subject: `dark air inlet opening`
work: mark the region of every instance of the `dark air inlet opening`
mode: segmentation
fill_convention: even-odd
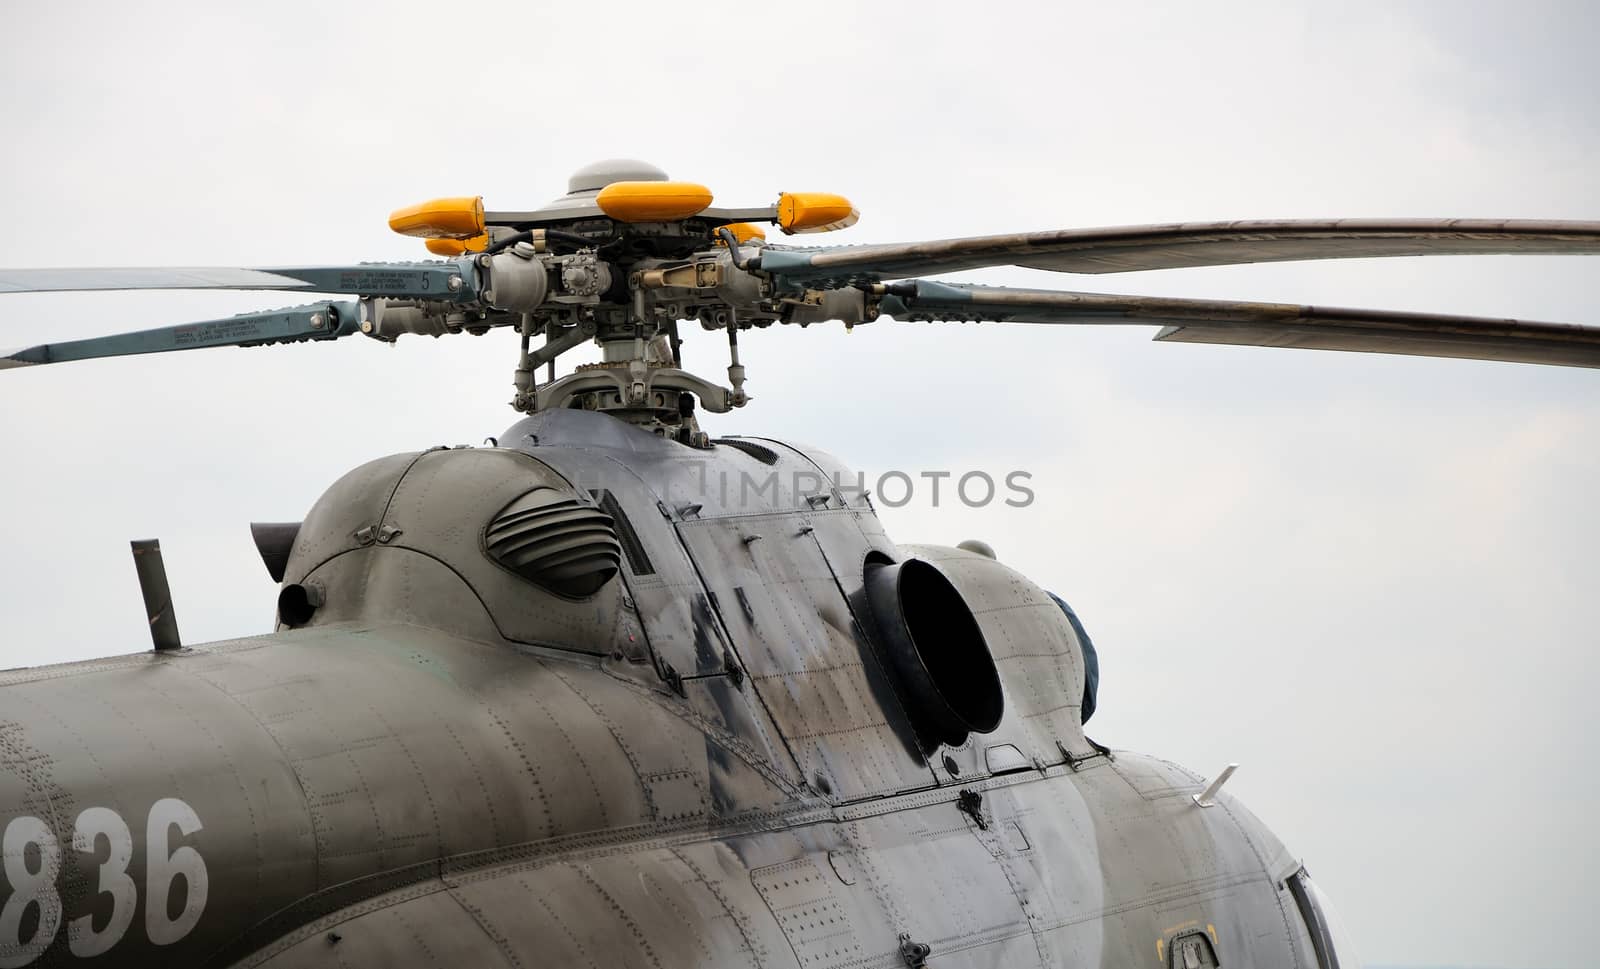
[[[866,578],[869,600],[889,658],[921,732],[953,747],[964,742],[970,732],[989,733],[999,725],[1005,707],[996,667],[975,616],[955,586],[935,566],[915,558],[898,565],[868,565]]]
[[[282,589],[278,598],[278,615],[283,624],[292,628],[302,626],[310,621],[322,600],[320,590],[299,584],[289,584]]]
[[[996,670],[975,618],[954,586],[933,567],[915,560],[907,562],[900,575],[899,592],[901,610],[920,658],[932,676],[935,686],[980,733],[997,727],[1002,712]]]

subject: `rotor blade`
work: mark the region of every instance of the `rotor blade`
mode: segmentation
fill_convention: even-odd
[[[797,281],[887,279],[1005,265],[1075,273],[1108,273],[1281,261],[1399,256],[1523,254],[1600,254],[1600,222],[1455,220],[1335,220],[1331,221],[1246,221],[1060,230],[924,242],[811,249],[764,248],[760,257],[760,269]]]
[[[317,303],[150,330],[41,345],[0,356],[0,369],[118,356],[224,346],[255,346],[311,340],[332,340],[359,331],[359,304],[351,300]]]
[[[471,258],[442,262],[400,263],[373,263],[344,266],[257,269],[239,268],[74,268],[0,269],[0,293],[118,290],[261,290],[302,291],[454,301],[465,301],[476,297],[475,275]]]
[[[1030,323],[1143,324],[1164,326],[1155,339],[1165,341],[1377,352],[1600,368],[1600,327],[1507,319],[1220,300],[1188,299],[996,288],[917,280],[892,284],[880,303],[883,312],[900,320],[988,320]]]

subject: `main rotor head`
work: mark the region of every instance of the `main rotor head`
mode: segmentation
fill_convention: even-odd
[[[694,411],[724,412],[748,402],[738,334],[753,327],[838,321],[849,327],[888,315],[900,320],[1159,325],[1159,341],[1355,350],[1600,368],[1600,328],[1569,324],[1237,301],[1164,298],[953,284],[915,276],[1007,265],[1059,273],[1095,274],[1292,260],[1467,254],[1600,254],[1600,222],[1475,220],[1353,220],[1228,222],[1059,230],[893,244],[802,248],[767,242],[765,223],[791,234],[830,231],[854,225],[859,213],[842,195],[783,192],[772,205],[719,207],[705,185],[675,181],[647,162],[609,159],[574,173],[566,194],[537,209],[489,210],[477,196],[439,199],[395,211],[389,223],[397,231],[422,238],[440,261],[255,269],[0,269],[0,292],[139,289],[251,289],[343,294],[356,297],[147,331],[34,346],[0,357],[0,369],[171,350],[329,340],[359,333],[381,341],[508,328],[521,336],[512,405],[525,413],[568,406],[599,410],[689,444],[703,443]],[[687,320],[727,334],[731,356],[724,386],[684,371],[678,325]],[[557,379],[556,358],[588,341],[599,345],[602,360]]]
[[[614,159],[588,165],[570,177],[568,193],[537,209],[487,212],[480,197],[439,198],[395,211],[389,221],[395,232],[424,238],[431,252],[457,256],[470,266],[481,304],[473,309],[427,300],[373,304],[361,332],[388,341],[407,333],[441,333],[513,325],[523,336],[512,405],[522,412],[573,406],[605,411],[691,444],[705,440],[692,419],[695,406],[718,413],[746,404],[745,373],[738,356],[739,329],[836,317],[851,325],[869,318],[859,291],[835,299],[775,284],[752,269],[766,243],[763,221],[790,233],[827,231],[853,225],[859,214],[842,195],[785,192],[774,205],[742,208],[713,207],[713,193],[701,184],[671,181],[663,170],[638,160]],[[678,322],[697,321],[707,330],[725,330],[730,338],[729,388],[684,372]],[[591,340],[601,348],[603,360],[556,380],[554,366],[558,355]],[[550,369],[547,384],[538,387],[534,375],[541,364]],[[543,346],[530,350],[530,337],[543,335]]]

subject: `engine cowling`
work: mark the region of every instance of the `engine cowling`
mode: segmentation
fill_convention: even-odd
[[[970,733],[990,733],[1001,723],[1005,702],[995,664],[976,617],[959,591],[939,568],[915,558],[895,564],[868,565],[865,585],[882,644],[920,733],[952,746],[963,744]]]
[[[1092,755],[1097,749],[1083,734],[1087,642],[1051,594],[1010,566],[970,549],[928,545],[900,545],[891,559],[867,563],[866,583],[876,642],[907,713],[925,742],[942,744],[963,770],[993,769],[1010,762],[1055,762],[1065,749],[1075,757]]]

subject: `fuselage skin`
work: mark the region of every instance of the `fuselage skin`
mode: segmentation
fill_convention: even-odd
[[[320,607],[297,629],[192,648],[0,673],[0,825],[6,841],[0,890],[0,966],[554,966],[1181,966],[1197,955],[1230,967],[1319,966],[1289,883],[1301,864],[1225,791],[1210,809],[1195,804],[1201,778],[1163,760],[1097,747],[1082,732],[1083,659],[1077,636],[1046,592],[1002,563],[963,550],[891,544],[851,475],[826,455],[764,439],[694,451],[594,413],[558,412],[521,422],[492,448],[440,449],[376,460],[339,480],[305,519],[284,581],[316,589]],[[914,558],[934,564],[976,615],[1001,680],[1005,712],[999,727],[952,747],[927,740],[886,662],[862,580],[867,566]],[[624,517],[628,556],[620,572],[590,596],[557,596],[487,555],[484,528],[503,509],[536,487],[560,488]]]

